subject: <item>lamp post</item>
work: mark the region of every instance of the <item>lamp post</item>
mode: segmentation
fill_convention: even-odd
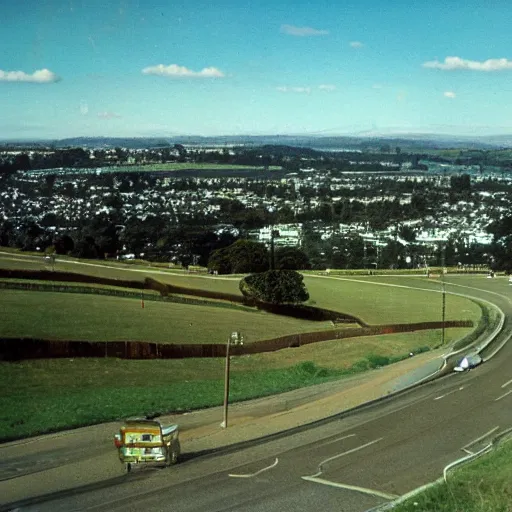
[[[243,344],[243,338],[240,332],[236,331],[237,332],[232,332],[227,341],[226,348],[225,373],[224,397],[223,420],[221,424],[221,428],[227,428],[228,424],[228,412],[229,394],[230,372],[230,346],[232,342],[234,345]]]
[[[441,276],[442,290],[442,344],[444,347],[445,339],[445,324],[446,304],[446,300],[445,277],[445,247],[443,244],[442,253],[442,267],[441,272],[442,272]]]

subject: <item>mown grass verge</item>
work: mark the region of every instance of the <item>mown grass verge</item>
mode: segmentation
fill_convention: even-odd
[[[447,482],[434,486],[423,493],[413,497],[404,503],[392,509],[396,512],[486,512],[510,512],[512,508],[512,442],[508,441],[500,446],[494,451],[480,458],[449,475]]]

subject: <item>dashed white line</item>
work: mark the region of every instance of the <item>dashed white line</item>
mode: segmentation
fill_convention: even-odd
[[[510,390],[506,393],[495,399],[495,401],[498,401],[502,399],[511,394],[512,394],[512,389]]]
[[[512,384],[512,379],[502,385],[501,387],[504,388],[511,384]]]
[[[460,391],[464,389],[464,388],[462,385],[460,388],[456,389],[453,390],[435,398],[433,399],[435,400],[439,400],[449,395],[458,391]]]
[[[237,478],[251,478],[277,466],[278,462],[278,458],[276,458],[275,462],[271,465],[251,474],[231,474],[227,475],[230,477]]]
[[[350,434],[330,441],[317,445],[317,447],[321,447],[324,446],[340,441],[344,440],[351,437],[355,437],[356,434]]]

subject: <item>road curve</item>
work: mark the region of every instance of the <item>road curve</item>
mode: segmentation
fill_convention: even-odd
[[[0,510],[13,509],[46,511],[93,510],[101,511],[172,510],[177,512],[242,510],[247,511],[295,511],[316,509],[360,512],[387,502],[441,476],[445,466],[470,451],[476,451],[492,437],[512,425],[512,344],[505,344],[497,356],[469,373],[452,374],[378,403],[291,434],[263,440],[240,449],[196,457],[168,470],[146,470],[123,476],[111,456],[105,466],[108,479],[81,488],[81,463],[68,467],[68,471],[76,471],[77,488],[45,497],[42,501],[4,505]],[[497,342],[505,341],[512,334],[512,303],[509,297],[511,291],[505,279],[454,278],[447,281],[447,290],[472,295],[496,303],[507,316]],[[423,280],[421,286],[434,286]]]

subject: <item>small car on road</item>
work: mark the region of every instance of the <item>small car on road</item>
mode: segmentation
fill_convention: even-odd
[[[469,371],[470,369],[474,368],[479,365],[483,362],[481,357],[477,354],[471,354],[464,356],[454,368],[454,371],[459,372]]]
[[[127,472],[130,472],[135,465],[160,465],[169,466],[177,463],[180,455],[180,446],[178,425],[162,426],[157,420],[137,419],[132,420],[127,420],[121,428],[119,434],[114,435],[114,443],[118,451],[120,460],[125,466]]]

